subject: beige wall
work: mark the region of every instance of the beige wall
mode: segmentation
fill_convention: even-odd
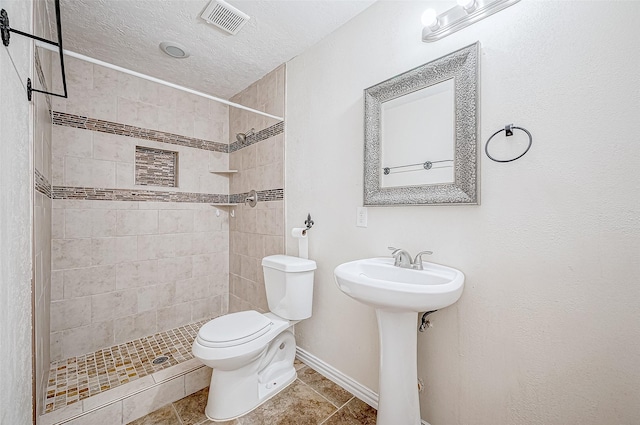
[[[33,279],[35,348],[34,346],[36,385],[36,411],[42,412],[48,384],[48,373],[50,364],[50,314],[51,292],[51,221],[52,201],[50,196],[51,176],[51,132],[50,97],[36,93],[33,97],[34,114],[33,119],[33,162],[35,170],[44,178],[44,185],[50,190],[34,190],[33,231]],[[52,87],[51,68],[52,53],[43,49],[36,49],[39,60],[34,62],[34,70],[31,74],[36,88],[48,90]],[[34,6],[34,34],[51,40],[52,36],[49,31],[49,18],[44,1],[35,1]],[[39,81],[37,69],[40,65],[44,83]]]
[[[253,208],[247,205],[241,204],[234,208],[236,217],[230,218],[230,269],[229,310],[233,312],[253,309],[268,312],[261,261],[264,256],[284,253],[284,200],[260,202]],[[230,194],[248,193],[251,189],[258,191],[284,188],[284,133],[280,133],[230,153],[229,162],[231,168],[239,171],[231,176]],[[231,101],[278,116],[284,116],[285,67],[281,66],[233,97]],[[245,133],[252,128],[257,132],[277,124],[277,120],[232,107],[230,111],[230,142],[234,141],[236,133]]]
[[[85,353],[224,313],[227,309],[228,277],[228,218],[225,210],[219,214],[207,203],[76,200],[53,199],[52,252],[53,288],[51,308],[51,357],[55,360]],[[53,186],[228,194],[229,177],[210,173],[211,169],[228,168],[228,154],[172,144],[58,125],[53,125]],[[55,101],[53,110],[226,144],[228,137],[228,108],[224,105],[112,70],[75,59],[66,60],[70,99]],[[135,146],[142,146],[178,152],[178,188],[136,186],[134,180]]]
[[[456,267],[466,274],[465,290],[458,303],[430,316],[435,328],[418,335],[419,374],[427,386],[421,397],[422,418],[432,424],[630,424],[640,422],[640,285],[640,173],[640,146],[632,126],[640,115],[637,42],[639,2],[524,1],[436,43],[421,43],[420,15],[432,2],[378,2],[320,43],[287,64],[287,117],[286,174],[288,228],[309,210],[317,223],[309,237],[310,255],[318,264],[315,283],[314,316],[297,326],[297,344],[372,389],[377,389],[377,328],[373,310],[348,298],[335,287],[332,270],[339,264],[354,259],[388,255],[387,246],[400,246],[410,251],[433,250],[432,261]],[[428,206],[368,208],[368,228],[356,228],[356,207],[363,204],[363,89],[477,41],[481,42],[481,148],[492,133],[512,122],[533,132],[533,149],[517,162],[498,164],[481,155],[481,206]],[[287,252],[296,253],[296,243],[288,237]]]
[[[31,126],[32,108],[26,97],[25,86],[27,77],[32,73],[33,45],[29,39],[12,35],[10,46],[0,48],[0,157],[2,161],[0,173],[0,335],[2,339],[0,349],[0,424],[25,425],[32,423],[32,349],[31,318],[32,228],[33,170],[31,150],[32,139]],[[20,0],[0,0],[0,8],[7,11],[12,27],[28,31],[32,28],[32,2]]]

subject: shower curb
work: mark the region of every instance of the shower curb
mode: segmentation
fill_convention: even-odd
[[[209,385],[209,379],[194,379],[195,385],[188,386],[186,382],[187,376],[193,374],[210,374],[211,369],[201,363],[196,359],[192,359],[163,370],[159,371],[140,379],[151,378],[146,385],[141,386],[135,381],[125,384],[54,411],[40,416],[37,421],[37,425],[59,425],[71,423],[75,425],[90,425],[103,422],[103,416],[109,417],[109,423],[126,423],[148,414],[165,405],[181,399],[204,388]],[[155,399],[158,393],[164,393],[163,401],[149,404],[137,409],[132,413],[125,414],[125,405],[128,401],[140,407],[140,403],[134,402],[133,399],[144,398],[147,391],[150,400]],[[105,398],[104,402],[92,403],[91,399],[97,397]],[[115,418],[114,414],[120,416],[120,422]],[[110,392],[114,394],[110,397],[105,397]],[[182,391],[176,391],[175,387],[179,387]]]

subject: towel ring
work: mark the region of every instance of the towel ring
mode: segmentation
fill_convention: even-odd
[[[532,136],[530,132],[524,128],[515,126],[512,124],[507,124],[505,128],[498,131],[493,134],[487,141],[485,147],[485,152],[488,157],[495,162],[504,163],[515,161],[523,156],[528,152],[532,145]],[[498,134],[504,131],[506,136],[508,137],[513,135],[513,129],[523,130],[529,137],[529,143],[526,149],[523,153],[516,157],[511,159],[506,160],[502,160],[492,157],[489,153],[488,147],[491,140]]]

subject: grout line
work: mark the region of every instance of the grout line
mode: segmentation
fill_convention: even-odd
[[[351,398],[341,405],[338,409],[339,410],[343,408],[355,398],[356,398],[353,394],[349,393],[353,396]]]
[[[325,377],[321,374],[311,367],[305,364],[305,366],[304,367],[299,369],[300,370],[304,369],[305,367],[315,372],[323,378],[347,392],[351,395],[351,399],[350,397],[346,402],[339,406],[335,403],[330,400],[325,396],[320,393],[320,392],[316,390],[310,385],[303,381],[302,379],[298,378],[301,382],[306,384],[306,385],[324,398],[337,408],[338,410],[345,406],[348,403],[356,396],[339,385]],[[298,372],[297,370],[296,373]]]
[[[339,407],[325,396],[315,389],[310,385],[303,381],[299,378],[296,379],[298,380],[324,399],[337,409],[338,411]]]
[[[338,409],[330,415],[317,425],[321,425],[325,423],[339,412],[342,409]]]
[[[124,403],[121,402],[119,403],[120,407],[120,415],[121,421],[124,421]]]
[[[181,425],[184,425],[184,421],[182,419],[181,415],[180,415],[175,407],[174,403],[173,401],[170,405],[176,416]]]
[[[195,424],[193,425],[204,425],[210,423],[215,423],[211,421],[207,418],[206,419],[202,421]],[[237,421],[237,419],[233,419],[235,420],[231,420],[233,421]]]

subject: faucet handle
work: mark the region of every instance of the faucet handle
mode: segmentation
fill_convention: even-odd
[[[394,256],[400,251],[402,251],[402,249],[401,248],[397,248],[389,246],[388,248],[391,252],[392,251],[391,255]]]
[[[425,255],[430,255],[434,253],[431,251],[421,251],[416,255],[414,260],[412,264],[413,264],[414,268],[419,270],[423,270],[422,261],[422,255],[427,254]]]
[[[254,190],[250,190],[244,200],[245,205],[248,204],[251,208],[255,207],[258,201],[258,196],[256,191]]]

